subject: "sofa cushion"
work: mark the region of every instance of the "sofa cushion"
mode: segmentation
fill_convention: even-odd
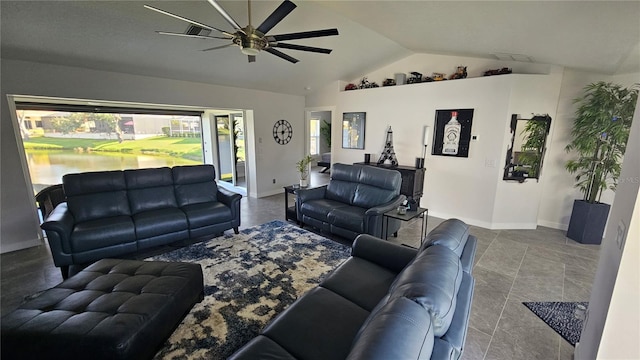
[[[462,267],[459,257],[451,250],[443,246],[431,246],[417,256],[398,276],[389,291],[391,299],[402,297],[406,297],[415,301],[420,304],[431,313],[435,336],[439,337],[446,333],[451,323],[456,306],[457,295],[462,279]]]
[[[307,201],[301,204],[300,209],[301,214],[311,217],[315,219],[321,220],[325,222],[328,221],[328,216],[331,211],[339,208],[348,206],[348,204],[341,202],[333,200],[327,199],[316,199]]]
[[[130,216],[117,216],[115,217],[104,218],[77,223],[72,232],[70,242],[72,252],[76,253],[123,244],[130,242],[135,242],[136,237],[134,224]]]
[[[175,194],[179,208],[187,205],[217,201],[217,185],[215,181],[215,168],[211,165],[198,165],[194,166],[182,166],[172,167],[172,173],[174,182]]]
[[[327,186],[325,198],[351,205],[354,197],[360,170],[360,167],[356,167],[354,166],[337,163],[332,166],[330,182]]]
[[[356,257],[351,257],[332,272],[320,285],[321,286],[334,292],[363,308],[368,311],[372,311],[385,295],[397,275],[395,272],[366,260]]]
[[[149,169],[125,170],[124,173],[128,191],[127,191],[131,213],[135,214],[146,211],[167,208],[177,208],[177,204],[174,192],[172,172],[170,168],[166,167],[165,168]]]
[[[190,229],[194,229],[215,224],[218,224],[229,221],[233,219],[232,213],[230,208],[219,202],[210,202],[206,203],[198,203],[184,206],[180,208],[186,214]]]
[[[133,219],[138,240],[165,234],[188,230],[188,222],[185,213],[179,209],[175,208],[163,208],[165,209],[160,209],[143,212],[133,215]]]
[[[360,169],[357,182],[358,182],[352,204],[364,208],[369,208],[384,204],[391,201],[399,195],[402,181],[401,175],[398,171],[394,170],[365,166],[354,166]]]
[[[469,226],[460,220],[458,219],[448,219],[441,223],[428,234],[425,241],[421,247],[421,251],[433,245],[439,245],[447,247],[456,253],[459,257],[461,256],[469,236]]]
[[[352,342],[362,324],[368,316],[369,312],[330,290],[317,286],[295,302],[266,327],[262,334],[271,339],[296,358],[308,360],[343,359],[349,354]]]
[[[336,208],[330,211],[327,217],[328,222],[332,225],[347,229],[359,233],[364,233],[364,215],[367,209],[362,208],[355,206],[345,206],[343,207]]]
[[[434,341],[434,334],[429,313],[421,306],[415,302],[404,297],[400,297],[390,301],[370,315],[366,323],[360,331],[347,358],[349,360],[374,360],[401,359],[405,360],[418,359],[430,359]]]
[[[90,172],[74,174],[67,174],[63,176],[63,186],[67,199],[68,208],[74,216],[76,222],[80,222],[114,216],[127,215],[131,215],[126,190],[126,182],[122,171],[104,171],[102,172]]]

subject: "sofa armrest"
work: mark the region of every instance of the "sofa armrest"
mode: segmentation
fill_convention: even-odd
[[[46,220],[40,227],[46,232],[47,238],[55,265],[59,267],[69,265],[73,263],[73,260],[71,255],[70,238],[75,222],[74,217],[68,209],[66,201],[56,207],[49,215]]]
[[[218,201],[230,208],[234,222],[234,226],[240,226],[240,203],[242,196],[241,194],[235,193],[228,190],[222,188],[218,188],[217,193],[217,197]],[[237,228],[236,231],[237,234]]]
[[[325,197],[327,185],[315,188],[304,189],[306,188],[301,188],[296,191],[297,201],[299,203],[303,203],[310,200],[321,199]]]
[[[223,188],[218,188],[217,193],[217,199],[221,202],[229,207],[233,207],[235,203],[239,203],[242,197],[242,195],[237,193],[232,192]]]
[[[392,200],[384,204],[379,205],[368,209],[365,213],[366,216],[381,216],[385,213],[391,210],[395,209],[403,203],[406,199],[406,195],[400,195]]]
[[[296,199],[295,204],[297,216],[298,221],[302,222],[302,216],[301,207],[302,203],[307,201],[320,199],[324,199],[326,192],[327,185],[325,185],[320,187],[307,189],[301,188],[296,191]]]
[[[366,260],[398,273],[402,271],[407,264],[417,255],[417,249],[389,242],[367,234],[360,234],[354,241],[352,248],[352,256]]]
[[[389,202],[366,210],[364,218],[364,229],[365,233],[380,237],[384,237],[386,235],[382,233],[383,221],[383,214],[396,208],[401,205],[406,199],[406,195],[400,195]],[[393,229],[387,229],[387,234],[397,231],[399,224]]]

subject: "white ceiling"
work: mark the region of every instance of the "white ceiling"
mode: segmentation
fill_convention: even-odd
[[[34,61],[151,76],[302,95],[336,80],[350,81],[380,67],[415,53],[443,54],[490,58],[499,53],[526,55],[535,62],[553,64],[607,74],[640,72],[640,1],[310,1],[294,1],[299,7],[268,33],[276,34],[338,27],[339,36],[289,41],[298,44],[335,49],[330,55],[284,50],[288,54],[299,59],[300,63],[292,64],[267,53],[258,54],[256,63],[249,63],[236,46],[204,53],[199,50],[225,44],[225,40],[192,39],[157,35],[154,30],[184,32],[188,23],[142,8],[147,4],[223,29],[232,30],[222,17],[205,1],[11,1],[1,0],[1,58]],[[243,27],[247,22],[246,1],[219,1],[229,14]],[[254,1],[252,5],[252,22],[257,25],[278,6],[280,1]]]

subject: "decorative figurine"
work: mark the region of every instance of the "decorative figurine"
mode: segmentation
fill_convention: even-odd
[[[512,69],[505,67],[500,69],[489,70],[484,73],[484,76],[489,76],[506,74],[510,74],[512,73]]]
[[[411,72],[411,77],[408,78],[407,81],[408,84],[417,83],[421,83],[422,81],[422,74],[417,72]]]
[[[350,90],[355,90],[359,88],[354,84],[352,83],[349,83],[349,84],[345,86],[345,91]]]
[[[396,85],[396,81],[394,79],[388,78],[384,80],[382,84],[383,87],[388,86],[394,86]]]
[[[445,74],[441,73],[435,73],[435,71],[432,75],[433,79],[433,81],[442,81],[447,79]]]
[[[451,75],[449,79],[462,79],[467,77],[467,67],[465,66],[458,66],[455,73]]]

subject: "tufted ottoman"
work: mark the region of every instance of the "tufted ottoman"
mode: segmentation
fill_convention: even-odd
[[[7,359],[147,359],[152,357],[194,304],[203,299],[203,277],[200,265],[187,263],[151,262],[128,260],[102,259],[53,288],[48,290],[2,318],[1,329],[1,358]]]

